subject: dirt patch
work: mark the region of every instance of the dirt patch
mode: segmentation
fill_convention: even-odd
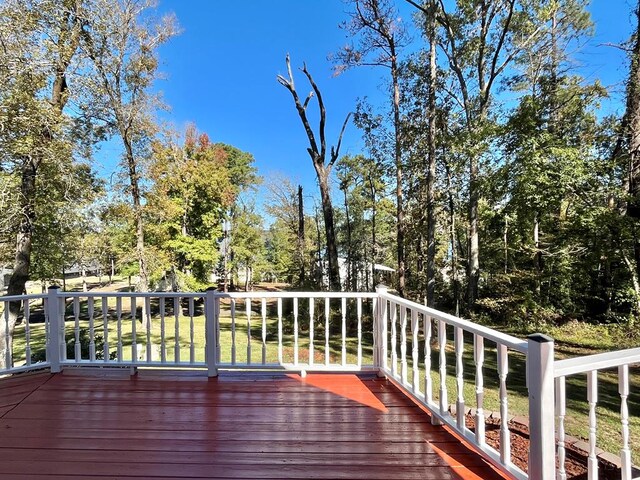
[[[528,472],[529,434],[528,426],[518,422],[511,421],[508,425],[510,433],[511,447],[511,462],[525,472]],[[587,462],[588,453],[567,445],[565,468],[568,480],[588,480]],[[489,417],[485,422],[485,433],[486,443],[499,451],[500,437],[500,418]],[[602,480],[621,480],[620,469],[615,465],[599,458],[598,478]],[[475,433],[475,417],[469,414],[466,418],[466,426]]]

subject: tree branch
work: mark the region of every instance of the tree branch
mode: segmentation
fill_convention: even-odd
[[[302,71],[307,77],[315,93],[317,100],[319,108],[320,114],[319,126],[320,148],[320,158],[324,159],[326,155],[326,142],[325,133],[326,115],[326,111],[322,95],[313,78],[308,70],[307,71],[306,63],[303,63]],[[317,146],[316,149],[317,152]]]
[[[287,79],[281,75],[277,75],[277,81],[286,88],[292,95],[297,111],[307,135],[310,145],[308,152],[314,164],[318,161],[323,161],[324,155],[324,151],[322,154],[319,152],[314,133],[309,123],[306,113],[306,106],[303,106],[297,93],[294,82],[290,61],[290,57],[287,53],[286,61],[289,78]],[[323,123],[321,123],[321,140],[324,136],[323,131]],[[318,93],[317,86],[316,88],[312,82],[313,89]],[[311,77],[306,71],[307,77]],[[321,103],[321,99],[319,97],[319,103]]]
[[[331,147],[331,158],[329,164],[329,168],[331,168],[338,158],[342,140],[346,127],[353,112],[349,112],[346,117],[344,121],[341,129],[336,147]]]

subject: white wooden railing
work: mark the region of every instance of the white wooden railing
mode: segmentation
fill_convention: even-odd
[[[221,370],[276,369],[298,371],[361,371],[369,368],[385,376],[431,413],[433,423],[447,425],[499,468],[516,479],[566,479],[565,458],[566,377],[586,372],[588,380],[589,428],[589,479],[597,479],[598,467],[596,440],[597,371],[608,368],[618,368],[621,420],[621,460],[623,480],[633,479],[629,429],[629,365],[640,362],[640,349],[555,361],[553,339],[537,334],[523,340],[390,294],[384,286],[372,293],[320,292],[254,292],[225,294],[211,290],[201,293],[63,292],[53,286],[47,294],[0,298],[5,326],[9,324],[9,302],[20,302],[20,321],[14,332],[14,349],[5,351],[5,367],[0,375],[45,368],[57,373],[64,368],[92,366],[202,368],[214,377]],[[530,450],[527,474],[512,463],[509,426],[511,397],[519,392],[528,404]],[[498,448],[488,445],[485,427],[489,407],[500,420]],[[488,394],[496,394],[492,405],[488,405]],[[473,430],[466,425],[468,421],[475,423]]]
[[[621,427],[620,448],[619,452],[622,480],[631,480],[638,477],[632,476],[633,468],[631,458],[628,398],[630,391],[630,382],[629,369],[630,365],[640,363],[640,348],[630,349],[562,360],[555,362],[554,369],[556,396],[556,413],[558,418],[557,431],[557,453],[559,461],[558,478],[563,480],[567,478],[565,466],[566,458],[566,443],[565,418],[567,414],[566,403],[566,377],[581,374],[587,374],[587,401],[589,406],[588,425],[589,429],[588,446],[588,480],[597,480],[598,476],[597,435],[597,422],[596,409],[598,401],[598,371],[612,369],[617,369],[618,391],[620,398],[620,421]]]
[[[473,445],[516,478],[527,478],[526,474],[511,463],[511,444],[508,426],[508,397],[507,390],[509,351],[527,355],[528,342],[497,331],[389,294],[382,289],[378,289],[379,297],[378,312],[383,327],[378,330],[380,350],[380,370],[415,399],[429,409],[434,423],[444,423],[458,432]],[[500,440],[498,451],[486,444],[485,435],[485,419],[484,392],[486,342],[491,343],[491,352],[495,354],[499,389]],[[473,356],[474,369],[470,373],[474,375],[474,397],[471,403],[465,396],[464,368],[465,364],[465,350],[467,343]],[[475,433],[466,427],[466,422],[469,402],[474,406]],[[453,392],[449,392],[448,379],[452,376],[455,388]],[[449,399],[450,395],[456,402],[450,410]],[[453,375],[448,372],[448,366],[455,368]],[[437,385],[433,384],[433,376],[437,377]],[[434,351],[437,356],[434,363]]]

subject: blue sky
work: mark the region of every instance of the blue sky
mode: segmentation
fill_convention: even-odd
[[[160,0],[159,12],[175,12],[182,29],[182,34],[161,48],[161,70],[167,78],[157,84],[171,110],[161,116],[181,130],[189,122],[193,122],[213,140],[228,143],[252,153],[260,173],[267,182],[273,173],[282,173],[304,186],[306,193],[316,195],[315,174],[306,150],[307,140],[288,91],[277,83],[276,74],[286,73],[285,54],[290,53],[299,92],[303,96],[310,89],[298,67],[305,61],[322,91],[327,108],[327,142],[333,145],[346,114],[355,108],[356,98],[365,96],[383,102],[383,77],[388,73],[382,69],[360,68],[334,77],[327,56],[347,42],[346,33],[337,26],[347,18],[345,4],[340,0],[248,0],[241,2],[218,0]],[[593,0],[590,10],[595,24],[595,36],[578,53],[582,74],[589,79],[599,78],[606,85],[616,85],[618,94],[622,94],[624,79],[627,73],[623,52],[602,44],[622,42],[627,39],[632,27],[632,0]],[[363,147],[359,131],[351,123],[345,134],[341,153],[360,153]],[[101,154],[108,175],[111,163],[108,158],[117,155],[117,145],[106,145]],[[413,8],[398,0],[401,15],[408,23]],[[612,98],[604,107],[607,111],[620,109],[620,96]]]

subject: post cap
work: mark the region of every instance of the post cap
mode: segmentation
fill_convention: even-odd
[[[376,290],[388,290],[389,287],[381,283],[377,285],[376,286]]]
[[[60,286],[58,285],[50,285],[48,288],[49,290],[54,289],[60,289]]]
[[[530,341],[533,341],[539,343],[549,343],[549,342],[553,343],[554,339],[544,334],[540,333],[535,333],[530,335],[526,338]]]

